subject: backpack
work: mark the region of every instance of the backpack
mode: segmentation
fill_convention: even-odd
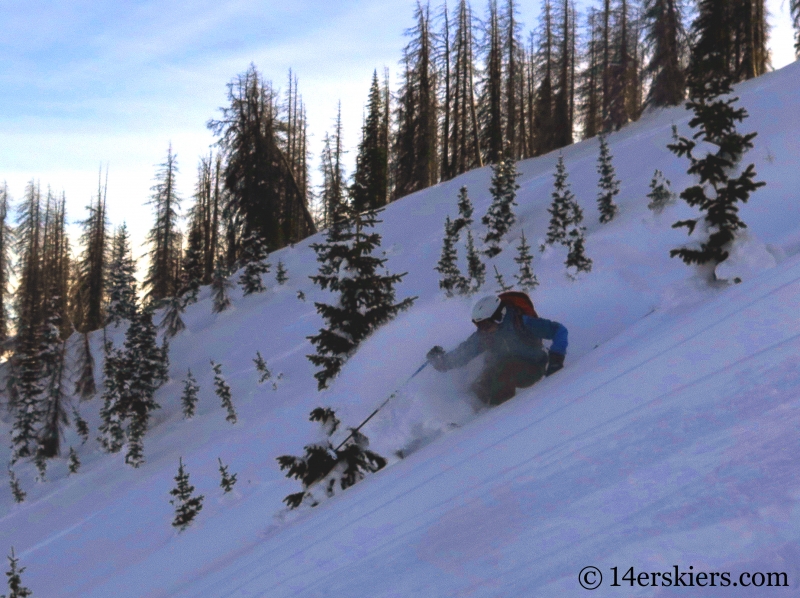
[[[523,325],[522,318],[525,315],[536,318],[539,317],[530,298],[526,293],[519,291],[509,291],[498,294],[498,297],[501,301],[501,305],[508,307],[512,315],[514,327],[518,334],[528,343],[534,346],[541,347],[543,342],[540,338],[532,336]]]

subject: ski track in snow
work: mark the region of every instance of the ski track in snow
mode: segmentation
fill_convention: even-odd
[[[0,548],[13,545],[26,570],[22,580],[37,596],[94,598],[296,596],[469,596],[536,597],[584,595],[576,577],[583,566],[658,571],[693,565],[696,571],[787,571],[790,588],[682,588],[685,596],[797,595],[800,584],[800,325],[796,314],[800,298],[800,143],[800,62],[738,86],[736,93],[750,114],[738,130],[759,132],[745,160],[767,184],[740,210],[756,260],[743,255],[728,270],[747,273],[742,284],[712,290],[667,251],[688,241],[670,223],[695,214],[679,200],[657,216],[645,209],[652,171],[660,168],[676,192],[693,182],[685,173],[687,163],[666,151],[673,122],[685,134],[690,115],[683,107],[654,113],[608,137],[620,188],[618,217],[606,226],[596,220],[597,139],[563,148],[572,190],[583,206],[593,271],[573,283],[564,277],[562,248],[535,254],[533,267],[541,284],[532,294],[539,313],[570,328],[570,346],[565,369],[497,408],[479,410],[465,391],[481,364],[443,375],[426,368],[363,430],[390,466],[314,508],[287,512],[280,499],[300,486],[280,473],[274,457],[298,453],[319,434],[307,415],[315,406],[332,405],[346,428],[361,421],[414,371],[432,344],[453,348],[470,333],[469,310],[476,297],[444,299],[435,273],[445,215],[455,216],[458,189],[465,184],[475,207],[473,233],[480,234],[480,217],[489,205],[489,168],[476,170],[393,203],[381,215],[380,231],[391,272],[409,272],[397,289],[397,297],[419,296],[414,306],[366,340],[328,391],[318,393],[307,339],[323,325],[313,305],[332,297],[310,284],[317,267],[312,238],[272,254],[271,263],[283,260],[290,279],[281,287],[269,272],[266,293],[243,297],[237,284],[231,310],[212,315],[208,288],[183,315],[187,328],[171,342],[171,381],[156,394],[161,406],[145,441],[146,464],[137,471],[125,466],[121,455],[104,455],[95,443],[100,398],[76,404],[93,433],[85,445],[68,429],[64,441],[81,455],[82,471],[67,478],[66,458],[51,463],[46,482],[37,484],[31,463],[16,467],[28,500],[15,506],[8,491],[0,493]],[[521,230],[534,248],[545,235],[556,153],[520,163],[517,220],[500,255],[490,262],[510,281]],[[174,532],[169,494],[180,456],[204,502],[203,510],[185,533]],[[210,359],[221,364],[240,421],[230,426],[213,390]],[[201,386],[196,417],[183,420],[179,396],[189,367]],[[610,588],[607,582],[591,596],[670,596],[674,588]],[[233,494],[220,494],[217,456],[239,475]],[[259,350],[274,378],[261,386],[252,361]],[[91,338],[101,388],[100,332]],[[123,328],[107,331],[117,346],[125,336]],[[400,461],[392,453],[405,446],[414,450]]]

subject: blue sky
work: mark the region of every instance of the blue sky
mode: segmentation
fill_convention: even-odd
[[[172,142],[181,170],[178,186],[188,208],[198,159],[214,140],[204,125],[225,103],[226,83],[253,62],[265,76],[284,88],[290,66],[297,73],[309,116],[312,154],[319,155],[322,136],[330,127],[338,101],[342,101],[345,142],[354,152],[372,71],[387,66],[394,74],[404,41],[402,32],[412,24],[414,0],[294,0],[290,2],[269,0],[107,1],[90,0],[46,1],[0,0],[0,18],[4,24],[0,42],[0,181],[6,180],[13,198],[21,197],[26,181],[35,179],[59,192],[66,191],[70,220],[82,220],[84,207],[96,191],[99,164],[109,165],[109,214],[114,225],[128,220],[134,239],[142,239],[150,223],[149,208],[145,207],[156,168]],[[768,0],[776,27],[772,34],[775,66],[782,66],[791,60],[791,34],[784,0]],[[534,27],[539,1],[520,1],[521,17],[526,30]],[[472,2],[477,13],[484,10],[483,2]]]

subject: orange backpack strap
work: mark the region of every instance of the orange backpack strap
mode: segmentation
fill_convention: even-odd
[[[519,291],[507,291],[499,294],[498,297],[502,303],[513,306],[523,315],[527,315],[538,319],[538,315],[530,298],[526,293]]]

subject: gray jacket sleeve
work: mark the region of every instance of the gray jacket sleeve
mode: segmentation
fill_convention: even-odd
[[[442,358],[442,363],[445,370],[448,370],[464,366],[484,351],[484,347],[480,341],[479,333],[476,331],[463,342],[451,351],[445,354]]]

